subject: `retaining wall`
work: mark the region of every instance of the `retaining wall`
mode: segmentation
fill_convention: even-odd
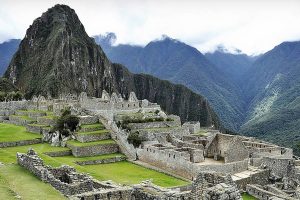
[[[119,149],[118,144],[102,144],[91,146],[75,146],[67,144],[67,148],[68,147],[72,150],[72,154],[76,157],[94,156],[99,155],[115,153],[119,151]]]
[[[35,144],[42,143],[42,139],[38,138],[37,139],[27,140],[14,141],[8,142],[0,142],[0,148],[11,147],[19,146],[23,146]]]

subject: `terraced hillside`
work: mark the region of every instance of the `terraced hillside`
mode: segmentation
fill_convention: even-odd
[[[76,139],[72,140],[67,143],[67,147],[56,147],[42,142],[40,133],[50,128],[55,118],[51,112],[38,111],[34,110],[19,110],[0,123],[0,175],[1,179],[0,188],[2,192],[0,196],[6,199],[14,199],[17,195],[25,199],[37,199],[39,193],[49,189],[49,199],[64,199],[63,196],[48,185],[40,182],[31,174],[16,164],[16,153],[21,152],[25,153],[31,147],[39,154],[46,164],[55,167],[62,165],[69,165],[75,167],[78,171],[88,173],[98,180],[112,180],[118,183],[127,184],[137,184],[144,180],[152,179],[155,184],[165,187],[173,187],[187,184],[187,182],[179,179],[133,163],[126,160],[126,156],[119,152],[119,148],[115,141],[111,138],[110,131],[100,122],[92,122],[89,124],[81,124],[81,128],[76,133]],[[28,181],[28,187],[35,185],[35,189],[29,189],[26,187],[21,187],[21,181]],[[20,141],[38,140],[35,144],[27,143],[20,143]],[[14,172],[20,176],[20,180],[13,180]],[[10,147],[5,146],[6,143],[11,143]],[[91,152],[89,153],[81,153],[83,152]],[[32,132],[26,131],[31,130]]]

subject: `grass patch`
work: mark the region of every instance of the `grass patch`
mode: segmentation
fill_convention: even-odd
[[[23,140],[29,140],[42,137],[40,135],[28,132],[27,132],[25,127],[11,124],[0,123],[0,142],[9,142]]]
[[[67,142],[68,145],[76,146],[79,147],[92,146],[104,144],[113,144],[117,143],[113,140],[109,139],[105,140],[101,140],[99,141],[89,142],[83,143],[76,140],[72,140]]]
[[[29,126],[42,127],[50,127],[48,125],[42,124],[36,124],[32,123],[34,124],[29,124]]]
[[[112,180],[118,183],[125,184],[137,184],[144,180],[152,179],[153,183],[163,187],[172,187],[184,185],[188,184],[188,182],[144,167],[125,161],[114,163],[107,164],[91,165],[81,166],[74,163],[76,161],[92,160],[101,159],[117,156],[124,156],[121,154],[110,154],[98,156],[87,157],[83,157],[77,158],[72,156],[52,157],[43,154],[44,152],[55,151],[60,151],[65,150],[68,148],[57,147],[53,147],[48,144],[35,144],[35,145],[15,147],[4,148],[0,149],[0,161],[4,163],[16,163],[16,152],[20,152],[24,153],[28,151],[29,147],[32,147],[39,155],[43,159],[45,163],[54,167],[58,167],[62,165],[69,165],[74,167],[80,172],[88,173],[100,181],[105,180]]]
[[[252,196],[247,193],[243,193],[242,195],[242,199],[245,200],[258,200],[258,199]]]
[[[40,118],[49,119],[53,119],[53,120],[57,119],[57,116],[51,115],[45,115],[47,116],[38,117]]]
[[[104,130],[100,130],[88,132],[76,132],[77,134],[82,135],[89,135],[89,134],[93,135],[104,134],[110,132],[106,129],[102,129]]]
[[[45,183],[41,181],[27,170],[16,164],[10,164],[12,165],[0,166],[0,199],[16,199],[15,196],[18,195],[22,199],[30,200],[41,199],[43,194],[44,199],[55,200],[62,200],[66,198],[56,190],[49,184]]]
[[[81,128],[105,128],[103,124],[97,123],[95,124],[85,124],[81,125]]]
[[[154,170],[148,169],[138,165],[131,163],[127,161],[120,162],[107,164],[95,165],[89,165],[85,166],[86,170],[90,171],[91,175],[100,180],[112,180],[119,183],[130,185],[139,183],[144,180],[148,180],[151,179],[153,183],[163,187],[171,187],[185,185],[189,183],[185,181],[159,172]],[[102,173],[97,173],[98,170]]]
[[[17,110],[25,113],[45,113],[46,115],[46,111],[34,110]]]

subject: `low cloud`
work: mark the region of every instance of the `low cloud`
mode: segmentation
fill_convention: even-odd
[[[186,1],[176,0],[103,0],[89,0],[85,1],[75,0],[63,0],[59,1],[53,0],[13,0],[0,0],[0,42],[13,38],[23,38],[26,30],[34,19],[38,17],[50,7],[58,3],[66,4],[75,9],[90,36],[108,32],[114,32],[118,37],[117,43],[125,43],[141,45],[145,45],[150,41],[160,37],[164,34],[182,41],[197,48],[203,52],[212,51],[220,45],[233,49],[237,48],[248,54],[258,54],[267,51],[283,41],[300,40],[300,26],[297,25],[300,18],[300,1],[298,0],[226,0],[190,0]]]

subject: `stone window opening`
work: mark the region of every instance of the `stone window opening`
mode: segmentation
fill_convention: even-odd
[[[169,156],[170,157],[171,157],[170,153]]]
[[[148,153],[148,149],[147,147],[147,151]]]
[[[175,159],[175,155],[173,155],[174,160]]]
[[[130,104],[128,104],[128,109],[130,106]]]

